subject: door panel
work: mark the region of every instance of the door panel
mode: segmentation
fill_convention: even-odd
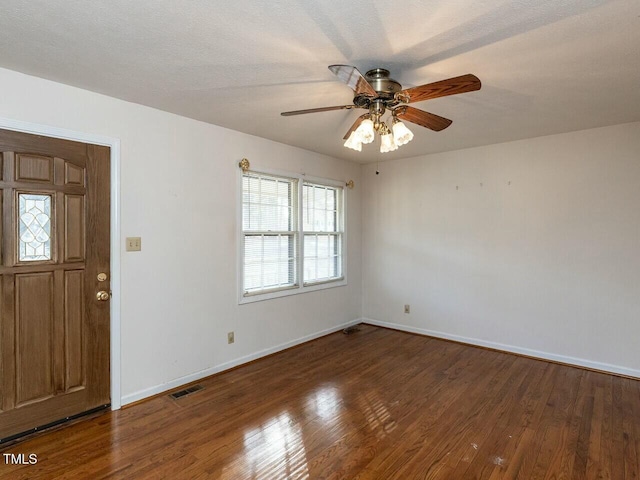
[[[71,185],[84,186],[84,178],[85,174],[84,169],[66,161],[65,166],[65,185]]]
[[[53,158],[49,157],[24,154],[16,154],[16,173],[15,178],[19,181],[26,181],[48,183],[53,183]]]
[[[0,440],[109,403],[109,302],[96,300],[96,291],[110,289],[109,250],[110,169],[109,148],[0,130],[0,210],[1,214],[0,315]],[[105,273],[106,280],[98,281],[98,273]]]
[[[85,235],[84,222],[85,212],[83,195],[71,195],[67,194],[64,198],[64,213],[65,217],[64,234],[63,242],[64,246],[64,262],[77,262],[85,260],[84,255]]]
[[[53,375],[53,272],[22,274],[15,276],[15,296],[16,312],[15,316],[16,374],[16,407],[48,398],[54,394]]]
[[[84,272],[80,270],[65,272],[65,361],[67,366],[66,373],[65,391],[69,391],[73,389],[83,388],[84,384],[83,337],[84,299]]]

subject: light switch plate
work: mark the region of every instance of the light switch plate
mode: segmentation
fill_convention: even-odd
[[[141,251],[141,237],[127,237],[126,240],[126,251]]]

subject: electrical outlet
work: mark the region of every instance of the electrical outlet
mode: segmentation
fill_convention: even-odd
[[[228,344],[233,344],[234,342],[234,332],[228,332]]]
[[[409,314],[410,312],[410,305],[406,304],[404,306],[404,312],[405,314]]]
[[[126,251],[141,251],[141,237],[127,237],[126,240]]]

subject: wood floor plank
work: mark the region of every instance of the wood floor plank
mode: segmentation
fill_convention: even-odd
[[[611,468],[612,478],[624,478],[625,472],[624,447],[624,416],[623,391],[623,382],[616,382],[611,379],[611,400],[612,404],[611,427],[613,447],[611,450]]]
[[[624,478],[640,478],[640,382],[627,379],[622,382],[623,406],[623,436]]]
[[[198,382],[205,388],[175,401],[164,394],[136,405],[41,434],[14,445],[0,447],[0,453],[38,455],[37,465],[15,465],[0,463],[0,480],[28,478],[105,479],[207,478],[240,480],[247,479],[347,479],[351,480],[472,479],[567,479],[606,478],[623,480],[640,478],[640,381],[603,374],[371,326],[365,325],[351,335],[336,333]]]

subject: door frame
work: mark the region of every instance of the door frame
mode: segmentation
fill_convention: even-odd
[[[121,307],[120,292],[121,287],[120,252],[120,139],[101,135],[77,131],[46,125],[0,117],[0,128],[25,133],[57,138],[110,147],[110,170],[111,174],[110,193],[110,254],[111,286],[112,296],[110,302],[110,384],[111,410],[119,410],[122,404],[121,391],[121,322],[120,311]]]

